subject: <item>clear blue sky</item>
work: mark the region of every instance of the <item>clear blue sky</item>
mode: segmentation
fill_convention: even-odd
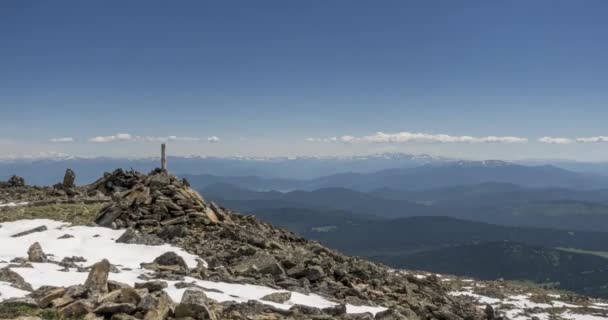
[[[585,160],[608,160],[608,143],[580,143],[577,138],[608,136],[608,6],[607,0],[565,1],[555,0],[519,1],[182,1],[7,1],[0,1],[0,155],[57,152],[85,155],[144,155],[156,151],[153,140],[175,135],[172,151],[179,154],[250,155],[345,154],[396,151],[476,158],[570,158]],[[528,139],[528,143],[440,142],[437,136],[404,141],[370,142],[377,131],[393,134],[402,132],[477,138],[510,136]],[[540,143],[539,137],[568,138],[567,143]],[[331,142],[330,137],[354,136],[355,143]],[[117,140],[116,133],[131,134],[120,141],[90,142],[96,136],[102,141]],[[73,142],[49,142],[57,138],[72,138]]]

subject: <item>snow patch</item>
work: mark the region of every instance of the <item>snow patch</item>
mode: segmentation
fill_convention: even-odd
[[[29,202],[10,202],[6,203],[0,202],[0,208],[5,207],[11,207],[24,206],[29,204]]]
[[[150,273],[140,267],[140,263],[151,262],[161,254],[172,251],[181,256],[192,269],[198,262],[205,263],[202,259],[179,248],[168,245],[152,246],[116,243],[115,240],[125,231],[98,227],[72,226],[64,222],[44,219],[12,221],[0,224],[0,268],[7,266],[9,261],[19,257],[26,257],[29,246],[38,241],[51,260],[60,261],[65,257],[79,256],[88,260],[77,265],[88,266],[105,258],[121,269],[121,273],[110,273],[109,279],[132,285],[137,282],[144,282],[138,277]],[[286,310],[297,304],[324,309],[338,304],[315,294],[307,295],[291,291],[291,299],[282,304],[260,300],[268,294],[285,291],[262,286],[208,281],[185,277],[184,282],[199,285],[208,297],[219,302],[232,301],[244,303],[250,300],[256,300],[262,303]],[[45,285],[58,286],[68,286],[85,283],[88,272],[79,272],[75,269],[63,270],[60,266],[50,263],[32,263],[33,268],[10,268],[21,276],[35,289]],[[10,284],[0,282],[0,302],[9,298],[26,296],[28,292],[11,287]],[[367,306],[358,306],[347,304],[347,313],[357,313],[368,312],[375,314],[387,309],[383,307]],[[166,291],[174,301],[179,302],[186,289],[176,289],[176,281],[166,281],[169,285]],[[11,235],[30,230],[40,226],[47,226],[47,231],[33,233],[13,239]],[[73,238],[58,239],[67,233]]]

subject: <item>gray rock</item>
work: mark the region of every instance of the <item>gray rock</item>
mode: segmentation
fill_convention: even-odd
[[[31,262],[38,263],[43,263],[48,261],[48,259],[46,255],[43,251],[41,245],[37,242],[36,242],[30,246],[27,252],[28,256],[28,260]]]
[[[134,228],[129,228],[115,241],[118,243],[135,244],[150,245],[152,246],[161,245],[165,244],[163,240],[154,235],[145,235],[138,233]]]
[[[268,274],[277,276],[286,274],[281,266],[277,262],[274,257],[268,254],[259,252],[252,256],[247,257],[235,266],[234,265],[233,270],[240,274],[246,274],[250,272],[255,272],[263,274]]]
[[[181,301],[175,309],[175,318],[192,318],[198,320],[206,320],[210,319],[214,320],[216,319],[215,315],[211,312],[207,306],[207,298],[204,292],[200,290],[195,290],[189,289],[185,291]]]
[[[52,301],[61,297],[65,294],[66,291],[65,288],[58,288],[51,290],[45,294],[42,298],[38,299],[38,304],[41,308],[45,308],[50,305]]]
[[[23,290],[32,292],[33,290],[32,286],[24,280],[25,279],[15,272],[6,267],[1,269],[0,270],[0,281],[10,283],[14,287]]]
[[[58,311],[59,314],[66,318],[79,318],[84,316],[90,313],[93,309],[93,305],[89,301],[85,300],[78,300],[61,308]]]
[[[111,266],[108,260],[106,259],[93,265],[92,269],[89,274],[84,286],[89,293],[93,294],[108,293],[108,286],[107,282]]]
[[[138,289],[146,289],[150,292],[160,291],[168,287],[168,286],[167,282],[163,281],[155,280],[157,281],[151,281],[140,283],[135,283],[135,288]]]
[[[64,189],[70,189],[75,188],[75,182],[76,176],[75,172],[71,169],[67,168],[65,172],[62,185]]]
[[[153,262],[159,265],[164,266],[178,266],[182,269],[188,270],[188,267],[184,259],[180,256],[174,252],[167,252],[156,258]]]
[[[47,227],[43,225],[26,231],[24,231],[10,236],[13,237],[13,238],[25,236],[33,233],[46,231],[47,229]]]
[[[379,312],[375,315],[375,319],[378,320],[407,320],[409,319],[397,311],[393,309],[387,309],[387,310]]]
[[[102,315],[111,315],[121,313],[131,314],[137,309],[136,305],[129,303],[119,303],[105,302],[93,310],[94,313]]]
[[[173,302],[166,292],[162,291],[156,296],[150,294],[143,296],[139,305],[138,303],[137,309],[142,311],[144,314],[143,320],[165,320],[170,313],[173,306]]]
[[[273,302],[282,304],[290,300],[291,298],[291,292],[277,292],[265,296],[261,298],[261,300]]]

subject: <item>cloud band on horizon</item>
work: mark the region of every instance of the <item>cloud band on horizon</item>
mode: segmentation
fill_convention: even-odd
[[[443,134],[413,133],[405,132],[390,133],[378,132],[372,135],[358,137],[349,135],[344,135],[339,137],[317,138],[307,138],[306,141],[311,142],[318,142],[329,143],[333,142],[352,143],[411,143],[415,142],[422,143],[527,143],[529,139],[520,137],[508,136],[488,136],[484,137],[464,136],[455,136]]]
[[[166,142],[175,141],[194,142],[201,141],[201,138],[186,136],[173,136],[175,135],[167,136],[135,136],[128,133],[118,133],[114,135],[104,136],[97,136],[89,139],[88,142],[98,143],[121,142]],[[221,140],[216,136],[210,136],[207,140],[212,143],[216,143]]]

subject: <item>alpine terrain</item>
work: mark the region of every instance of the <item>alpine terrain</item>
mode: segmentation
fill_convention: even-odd
[[[567,292],[550,291],[529,285],[500,281],[482,281],[424,272],[394,269],[356,257],[350,257],[247,215],[243,215],[206,200],[191,188],[187,180],[178,178],[164,170],[156,169],[148,174],[118,169],[85,186],[75,186],[75,172],[68,169],[62,182],[50,187],[29,187],[23,178],[14,176],[0,185],[0,318],[11,319],[333,319],[608,319],[608,303]],[[360,241],[366,241],[363,231]]]

